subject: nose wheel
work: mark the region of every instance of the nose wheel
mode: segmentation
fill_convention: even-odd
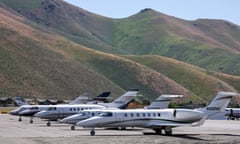
[[[75,126],[73,124],[71,127],[71,130],[75,130]]]
[[[95,130],[93,129],[90,131],[90,135],[93,136],[95,135]]]
[[[33,122],[33,119],[30,119],[30,124],[34,123]]]
[[[20,123],[22,120],[21,115],[18,120]]]
[[[33,122],[33,117],[30,117],[30,119],[29,123],[32,124]]]

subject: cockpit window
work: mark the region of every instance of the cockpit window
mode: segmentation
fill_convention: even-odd
[[[34,110],[38,110],[38,107],[32,107],[29,109]]]
[[[83,112],[79,114],[82,116],[85,116],[86,114],[87,113]]]
[[[20,107],[15,111],[22,111],[28,108],[23,107]]]
[[[82,117],[83,116],[87,116],[90,115],[90,112],[81,112]]]
[[[112,115],[112,112],[104,112],[99,115],[101,117],[112,117],[113,113]]]
[[[51,111],[56,110],[56,107],[50,107],[49,106],[48,111]]]

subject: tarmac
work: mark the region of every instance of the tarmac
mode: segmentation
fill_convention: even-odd
[[[45,121],[38,119],[34,119],[34,123],[32,124],[29,123],[29,118],[23,118],[23,122],[18,122],[18,117],[5,114],[0,114],[0,143],[3,144],[91,144],[156,144],[163,144],[167,143],[182,144],[189,144],[214,143],[223,144],[240,143],[240,121],[222,120],[207,120],[202,126],[198,127],[179,127],[173,129],[173,136],[158,135],[154,135],[153,131],[149,129],[133,128],[129,128],[126,130],[108,130],[101,128],[96,130],[96,136],[89,136],[90,129],[84,129],[80,127],[76,127],[75,131],[70,130],[70,125],[62,124],[56,123],[58,122],[53,122],[51,127],[47,127]],[[142,134],[147,132],[147,135]]]

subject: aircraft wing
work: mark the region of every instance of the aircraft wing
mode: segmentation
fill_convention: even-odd
[[[183,123],[175,122],[168,121],[164,122],[149,122],[148,127],[154,128],[157,127],[155,128],[160,127],[173,127],[171,128],[175,127],[186,126],[190,126],[193,124],[191,123]]]

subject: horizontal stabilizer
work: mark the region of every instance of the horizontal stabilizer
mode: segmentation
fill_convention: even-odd
[[[183,97],[183,95],[160,95],[157,99],[148,106],[147,109],[161,109],[168,108],[168,106],[170,102],[172,99],[179,98]]]

